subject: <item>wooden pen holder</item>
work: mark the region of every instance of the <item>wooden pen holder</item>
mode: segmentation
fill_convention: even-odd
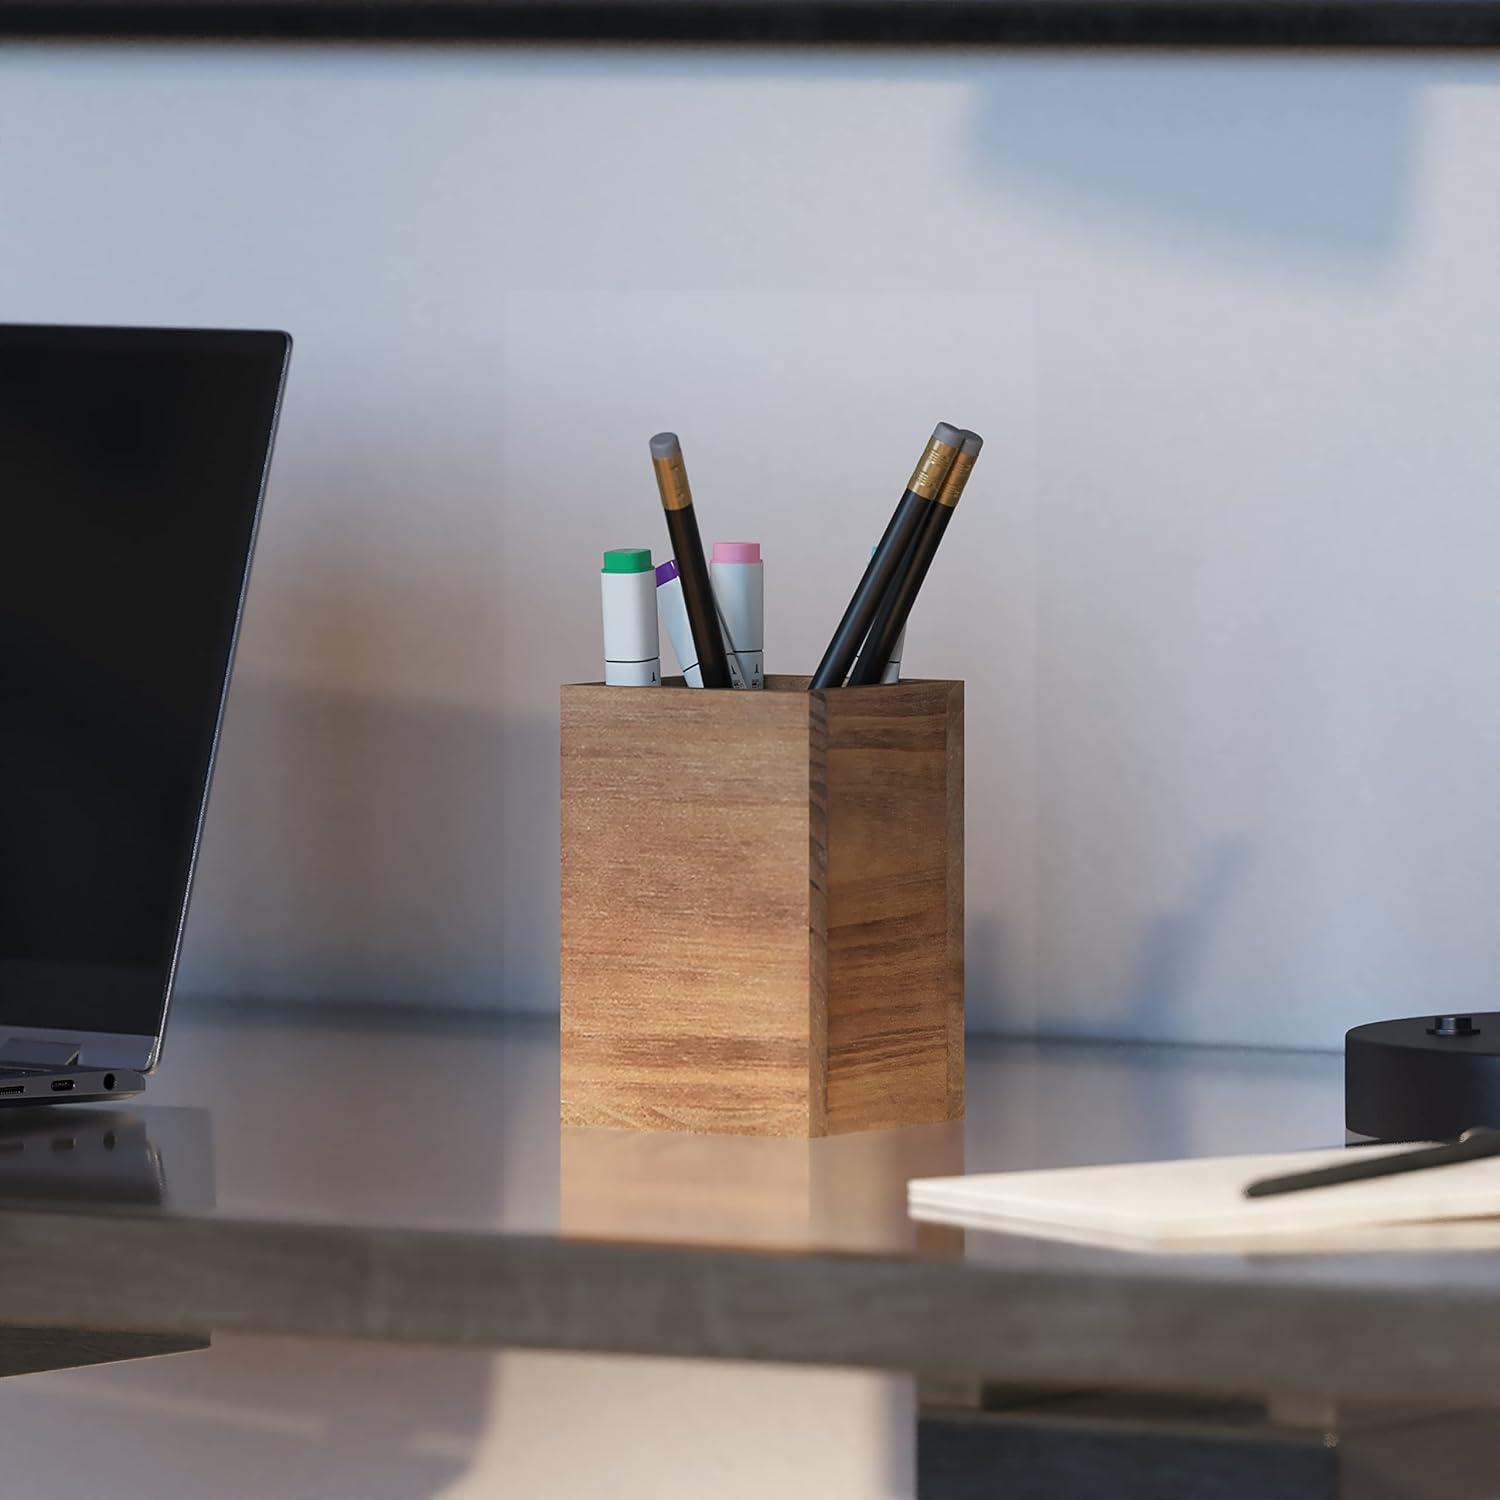
[[[692,690],[671,678],[658,688],[562,687],[561,1081],[563,1123],[798,1137],[961,1118],[964,1086],[963,683],[932,680],[808,693],[807,678],[772,676],[763,691]]]

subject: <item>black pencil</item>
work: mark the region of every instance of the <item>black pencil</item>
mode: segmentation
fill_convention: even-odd
[[[849,678],[850,687],[879,683],[935,555],[945,529],[959,501],[982,446],[982,438],[970,431],[965,431],[959,454],[954,460],[933,505],[928,508],[914,542],[878,608]]]
[[[876,549],[871,556],[860,581],[809,686],[811,691],[842,686],[875,614],[912,542],[925,515],[931,508],[961,445],[963,433],[948,423],[938,423]]]
[[[731,687],[728,663],[686,473],[680,441],[675,433],[665,432],[650,438],[650,451],[674,555],[678,569],[685,607],[701,674],[702,686],[707,689]]]

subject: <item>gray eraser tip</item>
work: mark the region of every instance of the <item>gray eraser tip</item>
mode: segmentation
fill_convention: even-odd
[[[962,450],[964,454],[972,456],[977,454],[983,446],[983,439],[976,433],[971,430],[966,430],[963,435]]]
[[[934,439],[950,446],[957,447],[961,446],[965,434],[963,431],[945,422],[939,422],[936,426],[932,435]]]
[[[650,454],[655,459],[662,459],[674,456],[681,453],[681,446],[678,436],[671,432],[663,432],[657,434],[650,439]]]

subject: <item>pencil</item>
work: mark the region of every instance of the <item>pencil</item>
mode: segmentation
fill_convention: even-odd
[[[650,451],[674,556],[677,564],[685,607],[704,689],[731,687],[730,673],[679,439],[675,433],[665,432],[650,438]]]
[[[810,691],[842,686],[877,611],[916,535],[923,518],[931,508],[962,443],[963,431],[941,421],[936,427],[869,563],[809,685]]]
[[[960,499],[983,443],[981,438],[971,431],[964,431],[960,451],[948,471],[934,505],[929,506],[911,548],[902,562],[891,586],[880,603],[849,679],[849,686],[880,684],[886,666],[933,560],[944,531]]]

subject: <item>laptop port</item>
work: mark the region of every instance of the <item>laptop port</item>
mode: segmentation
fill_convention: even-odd
[[[50,1087],[52,1091],[60,1092],[73,1090],[75,1087],[75,1080],[71,1078],[60,1078],[52,1080]]]
[[[0,1087],[0,1095],[12,1095],[24,1093],[25,1085],[11,1085]]]

